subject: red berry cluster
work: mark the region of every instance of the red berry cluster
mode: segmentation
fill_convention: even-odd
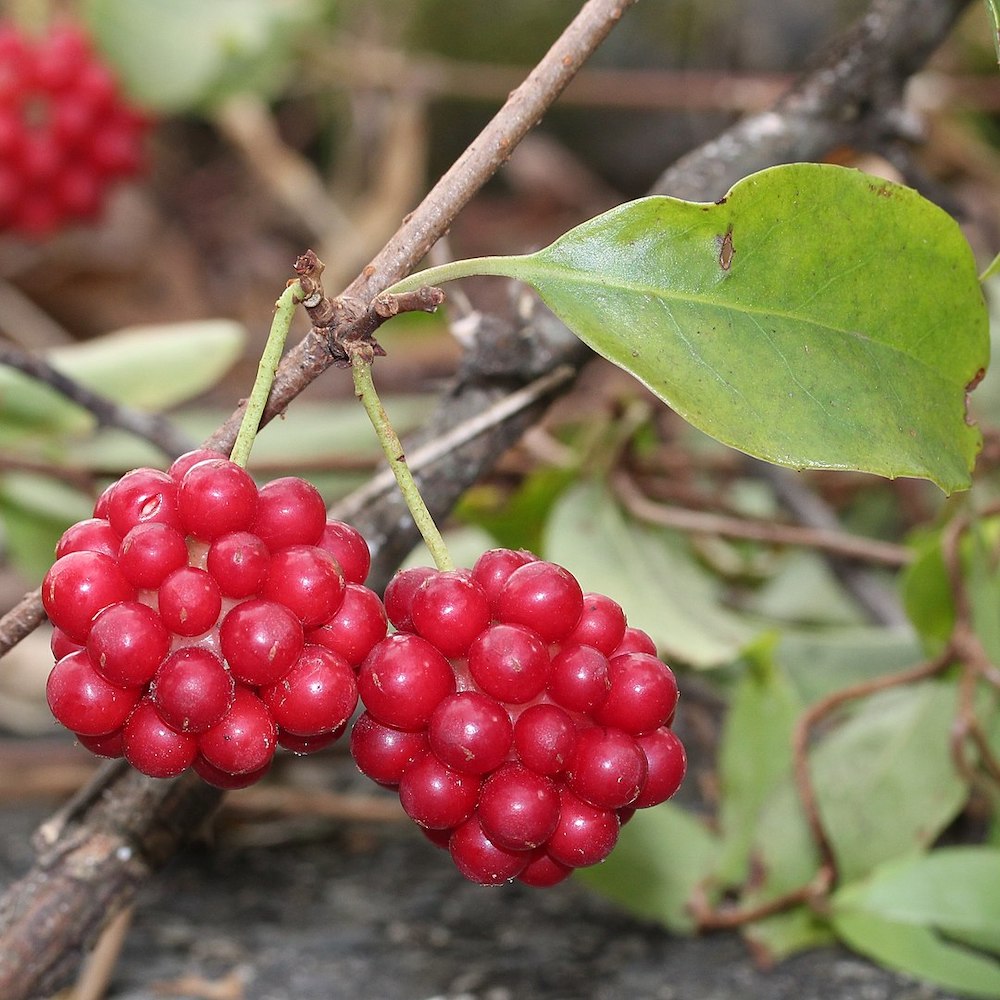
[[[584,594],[572,573],[526,552],[498,549],[483,553],[471,571],[412,569],[398,573],[385,592],[386,613],[398,631],[377,644],[359,669],[358,684],[365,710],[353,728],[350,745],[358,767],[376,781],[397,789],[403,808],[437,845],[447,848],[460,871],[472,881],[494,885],[516,878],[534,887],[557,884],[575,868],[597,864],[611,852],[621,827],[637,809],[663,802],[679,788],[687,764],[682,745],[670,729],[678,695],[674,674],[655,654],[655,647],[646,633],[628,626],[621,607],[603,594]]]
[[[42,602],[54,626],[52,648],[56,661],[46,687],[52,713],[94,753],[108,757],[124,756],[137,769],[153,777],[172,777],[191,767],[209,783],[228,788],[250,785],[267,771],[278,745],[303,754],[330,744],[343,732],[358,702],[355,669],[387,631],[386,615],[379,597],[363,585],[371,561],[365,540],[350,526],[328,519],[320,492],[304,480],[287,476],[259,488],[244,469],[215,452],[199,450],[180,457],[167,472],[144,468],[127,473],[100,496],[92,517],[66,530],[42,586]]]
[[[46,37],[35,40],[26,37],[13,26],[0,25],[0,227],[36,237],[48,234],[68,220],[93,218],[100,211],[107,187],[117,179],[135,174],[142,164],[141,139],[148,126],[147,119],[124,100],[112,72],[93,52],[86,36],[76,25],[55,26]]]

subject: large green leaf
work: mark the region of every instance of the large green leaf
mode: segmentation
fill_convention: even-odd
[[[395,289],[475,273],[502,274],[528,282],[582,340],[639,379],[690,422],[725,443],[771,462],[797,468],[850,468],[884,475],[928,477],[948,492],[967,487],[982,437],[966,420],[966,392],[989,362],[987,315],[971,250],[954,220],[912,190],[863,173],[829,165],[795,164],[771,168],[741,180],[718,204],[697,204],[659,196],[629,203],[578,226],[545,249],[531,255],[456,262],[412,276]]]
[[[290,41],[303,24],[317,18],[322,8],[315,0],[103,0],[87,0],[87,20],[104,51],[120,73],[132,95],[149,107],[164,111],[186,110],[240,90],[271,90],[290,66]]]
[[[1000,963],[993,956],[1000,955],[1000,850],[984,847],[944,848],[882,866],[866,881],[847,885],[832,898],[832,921],[837,932],[853,947],[881,962],[971,996],[1000,998]]]

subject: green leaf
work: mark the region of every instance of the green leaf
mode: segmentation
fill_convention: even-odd
[[[245,334],[242,325],[226,320],[203,320],[191,322],[134,327],[85,342],[51,350],[44,356],[55,369],[114,401],[150,411],[158,411],[177,404],[208,390],[232,365],[242,351]],[[45,432],[82,432],[94,426],[92,416],[54,390],[11,369],[0,367],[0,427],[0,435],[7,436],[29,429]]]
[[[772,642],[761,643],[747,655],[747,664],[730,702],[719,748],[719,789],[721,797],[719,817],[724,846],[718,877],[723,884],[737,884],[745,879],[749,864],[749,850],[764,806],[777,787],[790,776],[792,760],[790,737],[802,705],[775,662]]]
[[[1000,850],[986,847],[941,848],[925,855],[903,859],[879,868],[868,881],[846,885],[832,899],[832,917],[834,929],[853,948],[885,964],[971,996],[1000,998],[1000,962],[982,951],[1000,955]]]
[[[812,757],[812,776],[822,818],[836,856],[841,877],[846,881],[865,876],[881,863],[929,846],[960,810],[967,796],[967,785],[956,773],[950,750],[949,736],[956,709],[956,685],[945,681],[929,681],[883,692],[867,699],[857,712],[819,744]]]
[[[619,903],[633,914],[658,921],[677,932],[691,932],[695,927],[687,907],[696,889],[712,876],[719,843],[701,821],[669,801],[655,808],[639,810],[622,829],[617,846],[608,859],[600,865],[579,870],[574,877]]]
[[[104,53],[115,66],[131,95],[146,106],[165,112],[188,110],[238,91],[269,92],[279,85],[291,63],[291,44],[302,26],[318,18],[322,6],[314,0],[173,0],[87,0],[86,18]]]
[[[998,60],[1000,62],[1000,6],[996,0],[986,0],[987,9],[991,17],[993,28],[993,35],[995,48],[997,52]]]
[[[988,320],[971,250],[954,220],[913,190],[834,165],[794,164],[771,168],[743,179],[716,204],[696,204],[658,196],[629,203],[582,224],[536,254],[455,263],[416,274],[394,288],[477,273],[501,274],[531,283],[554,312],[588,345],[638,378],[694,425],[727,444],[771,462],[796,468],[847,468],[887,475],[930,478],[947,492],[967,487],[982,435],[966,421],[966,389],[988,365]]]
[[[721,604],[721,587],[691,557],[684,538],[676,533],[649,529],[628,519],[604,487],[594,483],[583,483],[566,491],[554,505],[546,530],[543,551],[546,557],[572,571],[585,589],[613,594],[625,610],[630,623],[647,631],[667,658],[699,667],[709,667],[732,661],[757,630]]]

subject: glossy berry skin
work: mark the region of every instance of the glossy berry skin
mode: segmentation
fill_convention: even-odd
[[[46,36],[36,38],[23,34],[10,24],[0,24],[0,227],[31,238],[44,237],[70,222],[93,220],[100,212],[111,183],[134,174],[142,167],[141,142],[149,123],[122,96],[112,75],[93,50],[80,27],[65,23],[55,25]]]
[[[385,592],[386,612],[398,631],[377,643],[359,668],[359,691],[366,708],[352,733],[352,751],[360,769],[382,785],[397,788],[404,809],[437,847],[447,847],[457,868],[469,879],[489,886],[516,878],[530,886],[547,887],[566,879],[575,868],[600,863],[614,847],[621,828],[637,810],[664,801],[676,792],[686,768],[683,747],[669,727],[677,702],[677,683],[670,669],[654,655],[649,635],[628,625],[623,608],[608,596],[583,592],[571,572],[523,552],[495,549],[483,554],[471,570],[405,569],[391,581]]]
[[[215,452],[199,449],[177,458],[167,473],[139,468],[109,486],[95,502],[94,516],[66,530],[43,585],[43,601],[54,625],[50,647],[56,660],[47,686],[54,715],[97,755],[125,757],[150,776],[167,777],[191,767],[218,787],[243,787],[264,774],[278,745],[298,754],[314,753],[342,736],[358,699],[355,669],[386,634],[387,619],[379,597],[359,583],[346,584],[339,562],[330,550],[300,539],[325,537],[351,561],[354,573],[367,572],[367,547],[354,529],[327,519],[321,496],[310,484],[288,477],[261,492],[246,471]],[[275,550],[247,529],[261,522]],[[266,497],[264,522],[260,517],[260,492]],[[442,660],[449,685],[454,683],[447,661]],[[306,628],[318,638],[306,645]]]
[[[364,584],[370,570],[371,556],[367,543],[361,533],[346,523],[334,520],[328,520],[320,540],[315,544],[331,553],[337,561],[347,582],[357,584]]]
[[[46,697],[53,716],[67,728],[82,736],[102,736],[120,728],[134,709],[140,694],[136,688],[125,689],[111,684],[96,671],[86,650],[71,653],[56,663],[49,675],[46,687]]]

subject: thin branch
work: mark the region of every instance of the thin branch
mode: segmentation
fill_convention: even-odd
[[[40,587],[24,595],[24,598],[0,619],[0,656],[2,656],[38,627],[47,618],[42,605]]]
[[[630,512],[641,520],[695,534],[705,534],[777,544],[812,548],[857,561],[879,563],[896,568],[907,565],[912,559],[912,552],[907,547],[849,534],[844,531],[780,524],[670,506],[652,501],[640,491],[631,477],[623,473],[614,475],[613,483],[616,493]]]
[[[92,390],[61,372],[39,357],[7,344],[0,343],[0,363],[16,370],[52,388],[70,401],[90,412],[96,419],[99,426],[120,428],[151,443],[172,459],[195,447],[196,443],[176,427],[174,423],[162,415],[146,413],[116,402]]]

